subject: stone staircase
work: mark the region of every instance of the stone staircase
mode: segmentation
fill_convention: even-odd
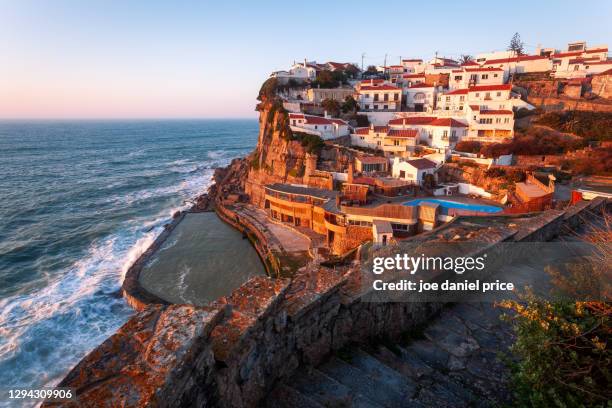
[[[498,357],[498,353],[507,349],[513,337],[508,325],[498,319],[501,311],[488,303],[463,303],[449,306],[423,332],[414,334],[411,340],[397,344],[389,343],[369,345],[353,345],[338,352],[319,367],[300,367],[294,376],[276,387],[268,396],[265,406],[270,407],[487,407],[503,405],[511,400],[507,389],[508,371]]]

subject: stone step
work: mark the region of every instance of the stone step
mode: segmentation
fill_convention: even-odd
[[[278,384],[275,388],[269,395],[266,400],[266,407],[269,408],[326,408],[325,407],[309,397],[303,394],[294,388],[283,384]]]
[[[363,371],[333,356],[329,361],[319,367],[320,370],[344,385],[350,389],[355,393],[363,396],[374,403],[384,407],[395,407],[404,406],[409,397],[408,395],[402,395],[403,390],[399,390],[372,377]]]
[[[350,407],[354,398],[351,390],[317,369],[313,369],[303,369],[290,380],[292,389],[294,387],[297,391],[325,407],[339,406],[340,407]]]
[[[348,363],[363,371],[376,380],[390,386],[396,390],[402,395],[406,395],[410,397],[415,395],[417,388],[416,383],[409,378],[402,375],[392,368],[360,348],[352,349],[351,358]]]

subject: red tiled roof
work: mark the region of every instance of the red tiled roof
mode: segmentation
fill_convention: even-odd
[[[510,110],[483,110],[479,112],[482,115],[511,115],[514,113]]]
[[[589,63],[589,65],[603,65],[612,64],[612,60],[603,60],[605,61],[601,61]]]
[[[418,159],[408,160],[407,163],[416,168],[420,170],[425,169],[436,168],[436,163],[428,159],[422,158]]]
[[[371,131],[375,132],[376,133],[387,133],[388,129],[389,129],[388,126],[373,126],[373,128],[371,127],[364,127],[356,128],[355,130],[355,134],[367,135]]]
[[[431,126],[452,127],[466,127],[469,125],[464,124],[464,123],[452,118],[439,118],[428,124]]]
[[[381,85],[377,86],[361,86],[360,90],[363,91],[400,91],[400,89],[394,86],[388,85]]]
[[[510,84],[503,84],[499,85],[486,85],[474,86],[469,88],[469,92],[490,91],[502,90],[506,90],[510,91],[512,89],[512,85]]]
[[[388,137],[395,138],[413,138],[418,136],[418,131],[415,129],[390,129],[388,133],[387,134]]]
[[[330,122],[340,125],[349,125],[343,120],[334,118],[329,120],[332,121]]]
[[[501,68],[485,67],[481,68],[466,68],[465,71],[468,72],[475,72],[484,71],[488,72],[497,71],[503,71]]]
[[[386,80],[382,79],[378,79],[379,78],[375,79],[371,79],[361,80],[361,82],[359,82],[363,85],[366,85],[370,83],[382,83]]]
[[[451,91],[444,94],[445,95],[464,95],[468,93],[468,89],[457,89],[452,91]]]
[[[563,58],[567,57],[580,56],[582,53],[582,51],[576,51],[572,52],[556,53],[551,56],[554,58]]]
[[[432,85],[424,83],[418,83],[410,86],[409,88],[432,88],[435,86],[433,85]]]
[[[404,118],[397,118],[393,119],[388,122],[389,125],[424,125],[428,124],[436,119],[435,117],[406,117]]]
[[[289,118],[294,119],[304,119],[304,115],[303,114],[293,113],[289,113]]]
[[[355,129],[354,133],[360,135],[368,135],[369,133],[369,128],[367,127],[360,127]]]
[[[403,77],[401,78],[425,78],[425,74],[405,74],[401,76]]]
[[[358,156],[357,158],[361,163],[368,164],[384,164],[388,163],[388,161],[385,157],[375,156]]]
[[[320,125],[325,125],[332,124],[331,120],[330,120],[326,118],[315,116],[306,116],[306,122],[307,124]]]
[[[479,64],[474,61],[470,60],[470,61],[465,62],[460,65],[462,66],[479,66]]]
[[[584,52],[587,53],[593,53],[608,52],[608,48],[607,47],[605,48],[600,48],[588,49]]]
[[[402,59],[402,62],[422,62],[422,59]]]
[[[480,111],[480,107],[477,105],[469,105],[472,110],[475,111]]]
[[[484,65],[494,64],[505,63],[518,62],[534,60],[541,59],[548,59],[547,57],[538,55],[527,55],[523,56],[515,57],[496,59],[486,61]]]

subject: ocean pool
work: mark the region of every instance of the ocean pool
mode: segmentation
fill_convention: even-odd
[[[403,205],[410,206],[416,206],[422,203],[431,203],[438,204],[446,209],[456,209],[470,211],[489,213],[497,213],[502,211],[502,208],[494,206],[481,204],[477,204],[465,203],[447,200],[428,198],[418,199],[413,200],[403,203]]]

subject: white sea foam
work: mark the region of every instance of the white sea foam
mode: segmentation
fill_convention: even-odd
[[[54,386],[78,360],[123,324],[132,311],[117,293],[127,269],[151,244],[174,213],[189,206],[187,199],[192,198],[206,189],[211,183],[212,169],[206,169],[178,183],[168,186],[143,190],[123,196],[116,195],[111,198],[123,204],[147,198],[176,195],[186,201],[174,207],[163,209],[160,213],[145,222],[138,220],[127,221],[121,231],[92,243],[86,256],[65,270],[42,275],[48,280],[39,282],[39,289],[35,289],[0,300],[0,382],[1,386],[21,385]],[[187,270],[178,284],[183,288]]]

